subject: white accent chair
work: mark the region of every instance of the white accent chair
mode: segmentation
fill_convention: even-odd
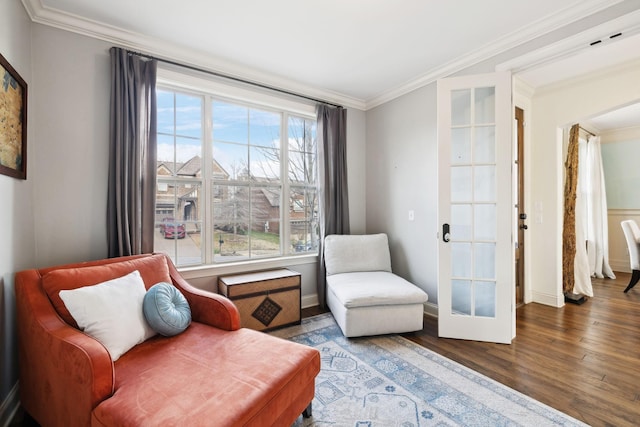
[[[624,291],[625,293],[632,289],[640,279],[640,229],[634,220],[626,220],[621,222],[621,224],[625,237],[627,243],[630,260],[630,266],[632,271],[632,275],[628,285]]]
[[[324,248],[327,287],[326,301],[337,323],[346,337],[351,337],[410,332],[423,329],[424,304],[428,299],[428,295],[417,286],[392,273],[387,235],[382,233],[370,235],[330,235],[325,237]]]

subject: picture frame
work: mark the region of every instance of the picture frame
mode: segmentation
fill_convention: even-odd
[[[19,179],[26,179],[27,153],[27,84],[13,67],[9,63],[0,53],[0,173]]]

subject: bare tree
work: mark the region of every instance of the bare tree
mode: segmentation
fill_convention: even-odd
[[[311,248],[317,247],[317,191],[309,186],[317,181],[317,168],[315,122],[297,117],[290,117],[288,129],[288,153],[289,163],[286,168],[290,186],[289,205],[294,211],[298,211],[297,207],[303,209],[304,218],[303,227],[291,232],[303,236],[302,240],[305,244],[310,242]],[[273,170],[275,165],[279,165],[280,159],[275,140],[272,147],[261,149],[261,153],[266,160],[260,163],[264,176],[279,176],[279,171]],[[308,235],[311,241],[307,242]]]

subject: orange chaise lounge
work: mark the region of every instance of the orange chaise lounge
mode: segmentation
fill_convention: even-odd
[[[310,417],[315,378],[320,368],[320,358],[317,350],[259,332],[240,327],[239,311],[227,298],[192,287],[181,277],[168,257],[162,254],[149,254],[23,271],[16,274],[15,285],[18,321],[20,365],[20,398],[24,410],[42,426],[290,426],[301,413]],[[139,270],[146,289],[161,281],[172,284],[186,297],[191,313],[191,322],[182,333],[172,336],[155,335],[134,346],[113,361],[110,351],[100,342],[80,331],[60,296],[60,292],[105,282]]]

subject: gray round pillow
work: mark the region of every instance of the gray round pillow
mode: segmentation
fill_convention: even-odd
[[[189,305],[186,299],[178,289],[170,283],[165,282],[161,282],[152,286],[146,293],[143,300],[143,312],[149,326],[158,333],[164,336],[173,336],[182,332],[188,327],[191,322],[191,313]]]

